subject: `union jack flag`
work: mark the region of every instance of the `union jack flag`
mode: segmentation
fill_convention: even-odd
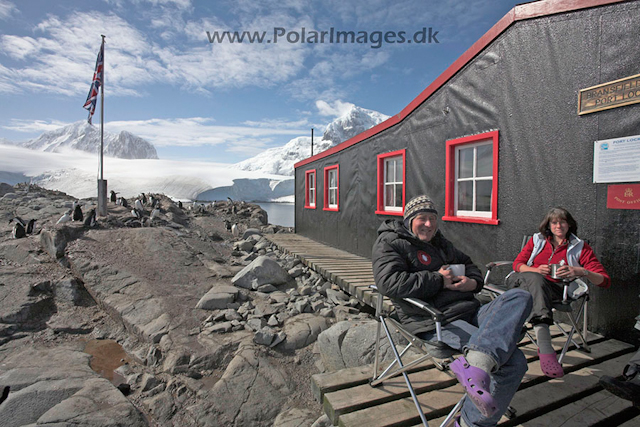
[[[90,125],[92,122],[92,117],[95,111],[98,96],[100,88],[103,84],[104,70],[104,42],[102,42],[100,50],[97,58],[96,65],[92,82],[88,95],[87,99],[83,107],[89,111],[88,122]]]

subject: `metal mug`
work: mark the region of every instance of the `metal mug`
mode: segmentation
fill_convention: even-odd
[[[464,276],[466,271],[466,267],[465,264],[449,264],[448,269],[452,272],[454,276]]]
[[[549,276],[555,279],[560,279],[560,278],[557,274],[557,270],[564,265],[558,264],[551,264],[550,266],[549,264],[550,270]]]

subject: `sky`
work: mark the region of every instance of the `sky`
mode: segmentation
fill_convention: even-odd
[[[104,125],[108,132],[126,130],[146,139],[156,147],[160,159],[225,163],[237,163],[270,148],[281,146],[294,137],[322,133],[323,127],[354,105],[392,116],[400,112],[482,35],[519,2],[504,0],[228,0],[0,0],[0,138],[19,143],[39,136],[42,132],[87,119],[88,112],[82,108],[89,90],[102,37],[106,35]],[[229,41],[233,32],[246,33],[243,43]],[[352,36],[338,38],[337,32],[353,32]],[[100,125],[99,106],[92,123]]]

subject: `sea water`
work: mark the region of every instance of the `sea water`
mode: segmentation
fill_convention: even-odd
[[[288,227],[294,227],[294,203],[283,203],[261,202],[257,202],[257,204],[268,213],[268,223]]]

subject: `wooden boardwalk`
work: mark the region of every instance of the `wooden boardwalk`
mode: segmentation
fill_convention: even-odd
[[[528,371],[511,404],[518,411],[513,419],[502,418],[499,426],[536,427],[615,427],[640,427],[640,410],[630,403],[603,390],[597,383],[602,375],[619,376],[634,350],[630,344],[589,333],[588,340],[591,346],[591,354],[573,349],[568,352],[563,362],[565,376],[560,379],[548,379],[540,370],[535,345],[526,338],[519,345],[529,361]],[[369,385],[373,367],[368,365],[324,374],[317,374],[312,377],[312,388],[315,396],[334,425],[343,427],[410,426],[422,425],[402,377],[393,378],[374,388]],[[367,259],[330,247],[295,234],[277,234],[266,236],[283,250],[299,257],[303,263],[323,275],[366,304],[373,305],[376,296],[366,287],[373,282],[371,262]],[[463,395],[463,389],[452,374],[437,370],[431,362],[425,362],[414,370],[409,376],[430,426],[439,426],[446,415]],[[563,336],[555,329],[553,341],[554,347],[559,351],[564,342]]]

